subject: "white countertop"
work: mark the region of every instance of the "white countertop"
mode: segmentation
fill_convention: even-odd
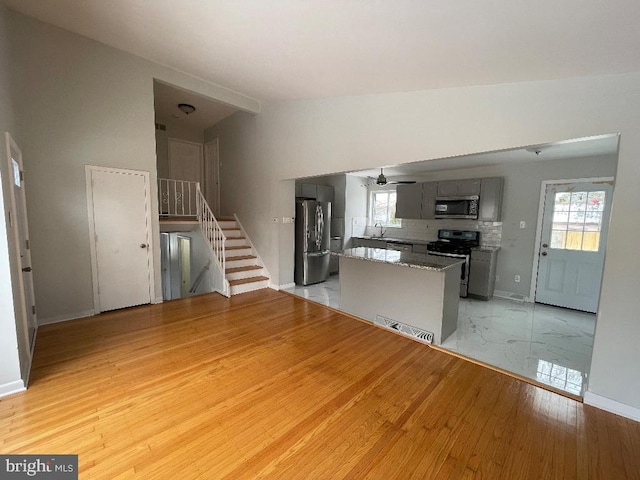
[[[416,253],[409,253],[393,250],[365,247],[356,247],[358,248],[347,249],[341,252],[332,252],[333,255],[362,260],[396,265],[414,268],[438,271],[443,271],[460,264],[464,261],[457,258],[438,256]]]
[[[408,238],[386,237],[359,235],[361,236],[354,236],[351,238],[370,240],[376,240],[383,241],[391,243],[396,243],[416,245],[426,245],[435,241],[435,240],[412,239]],[[499,246],[493,246],[482,245],[475,247],[473,249],[488,251],[497,251],[502,248]]]

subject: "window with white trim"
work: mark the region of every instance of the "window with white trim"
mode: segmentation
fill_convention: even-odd
[[[401,227],[401,220],[395,217],[396,209],[396,201],[397,195],[395,190],[377,190],[371,192],[370,201],[370,221],[371,225],[379,224],[385,227]]]

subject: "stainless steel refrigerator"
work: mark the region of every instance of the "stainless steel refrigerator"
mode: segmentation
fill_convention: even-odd
[[[307,285],[325,281],[329,274],[331,203],[311,200],[297,200],[296,206],[295,229],[296,233],[295,254],[295,283],[299,285]]]

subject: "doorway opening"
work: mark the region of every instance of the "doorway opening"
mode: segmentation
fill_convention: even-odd
[[[535,302],[592,313],[597,313],[603,271],[608,229],[613,193],[613,177],[602,178],[546,181],[542,185],[534,267],[532,281],[532,296]]]

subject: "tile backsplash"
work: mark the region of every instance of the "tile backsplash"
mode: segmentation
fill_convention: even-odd
[[[416,239],[430,241],[437,240],[438,229],[473,230],[480,231],[480,243],[484,246],[500,246],[502,234],[502,222],[482,222],[470,220],[446,220],[442,219],[434,220],[420,220],[402,219],[402,227],[398,228],[388,227],[384,236],[388,237],[406,239]],[[380,230],[371,226],[367,226],[364,235],[378,235]]]

